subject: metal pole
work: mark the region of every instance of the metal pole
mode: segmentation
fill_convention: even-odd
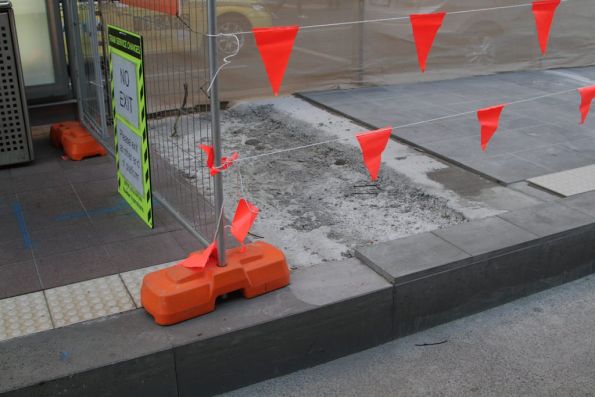
[[[212,83],[211,87],[210,96],[211,121],[214,155],[215,155],[214,164],[218,168],[221,164],[221,142],[220,119],[220,110],[218,80],[216,73],[218,69],[217,42],[216,0],[207,0],[208,36],[208,48],[210,79]],[[222,215],[223,205],[223,183],[222,174],[219,173],[214,176],[215,200],[215,216],[217,233],[216,237],[219,261],[219,266],[226,266],[224,220]]]
[[[363,23],[357,25],[357,35],[358,55],[357,53],[358,61],[358,84],[363,86],[364,80],[364,69],[365,65],[364,58],[364,48],[365,32],[365,28]],[[359,0],[358,9],[358,14],[359,20],[365,20],[365,4],[364,0]]]

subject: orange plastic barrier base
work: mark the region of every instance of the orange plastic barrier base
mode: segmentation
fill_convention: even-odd
[[[57,123],[52,125],[50,129],[50,140],[53,146],[57,148],[62,148],[62,136],[65,130],[72,128],[83,128],[79,121],[67,121],[65,122]]]
[[[268,243],[262,242],[256,242],[245,246],[244,253],[240,247],[227,250],[227,266],[219,267],[210,262],[203,270],[193,270],[177,265],[145,275],[141,289],[141,301],[144,307],[154,318],[156,323],[162,325],[170,325],[211,312],[215,309],[216,297],[242,289],[244,297],[249,298],[255,297],[288,285],[290,281],[290,274],[283,252]]]
[[[86,157],[101,156],[105,156],[108,152],[99,144],[95,140],[80,123],[79,121],[67,121],[51,125],[50,131],[50,140],[53,146],[59,148],[63,147],[66,155],[72,160],[79,161]]]
[[[63,132],[61,141],[66,155],[72,160],[79,161],[86,157],[101,156],[105,156],[107,152],[84,128],[80,127],[81,128],[69,128],[64,130]]]

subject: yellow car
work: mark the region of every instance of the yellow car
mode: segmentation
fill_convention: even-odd
[[[162,40],[164,30],[178,31],[177,36],[182,38],[185,29],[197,33],[202,34],[207,32],[206,5],[203,0],[121,0],[108,2],[102,9],[104,20],[108,23],[118,24],[118,21],[129,21],[132,16],[132,26],[121,26],[142,35],[145,41],[146,53],[159,53],[159,45],[153,46],[150,42]],[[264,27],[272,25],[272,17],[265,6],[259,0],[217,0],[217,20],[219,33],[230,33],[248,31],[255,27]],[[234,52],[236,48],[235,39],[219,39],[219,50],[222,56]],[[184,40],[174,40],[173,45],[182,49],[184,45]],[[239,35],[240,46],[244,45],[245,35]],[[202,47],[206,40],[197,40],[197,46]]]

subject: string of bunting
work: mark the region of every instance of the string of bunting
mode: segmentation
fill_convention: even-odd
[[[217,78],[222,69],[231,63],[230,59],[239,53],[239,44],[238,35],[253,34],[262,61],[274,95],[278,96],[285,73],[289,63],[296,38],[300,31],[308,29],[356,24],[382,22],[409,19],[411,26],[420,69],[422,73],[426,70],[427,61],[434,43],[444,20],[447,15],[496,10],[531,6],[535,21],[538,40],[542,56],[546,55],[549,41],[551,28],[556,11],[561,2],[570,0],[536,0],[529,4],[524,4],[449,12],[444,12],[424,14],[412,14],[407,17],[401,17],[345,22],[321,25],[299,26],[282,26],[263,28],[254,28],[250,31],[230,33],[221,33],[216,36],[235,37],[238,47],[236,51],[225,58],[224,63],[214,75],[213,80]]]

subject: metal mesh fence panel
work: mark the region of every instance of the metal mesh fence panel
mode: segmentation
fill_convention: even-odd
[[[213,184],[198,144],[211,144],[209,98],[206,92],[209,80],[209,72],[205,37],[206,19],[206,5],[204,1],[187,1],[177,13],[169,13],[161,7],[162,2],[150,0],[121,2],[101,1],[99,5],[103,28],[112,25],[143,35],[146,99],[151,160],[152,185],[155,197],[173,213],[204,242],[212,239],[215,232],[215,217],[213,207]]]
[[[64,6],[69,8],[65,14],[69,17],[66,23],[70,26],[69,39],[72,45],[68,48],[74,53],[71,55],[72,65],[75,72],[76,80],[75,84],[78,92],[80,118],[85,127],[103,142],[107,146],[113,146],[113,142],[107,129],[107,123],[104,81],[102,75],[98,28],[99,24],[94,1],[90,0],[74,1],[65,2]]]

